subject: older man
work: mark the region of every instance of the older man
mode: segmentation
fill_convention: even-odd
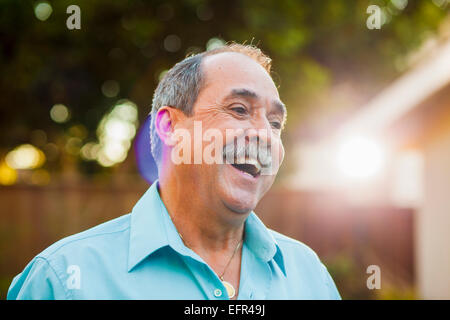
[[[286,118],[286,109],[270,76],[270,59],[256,47],[233,44],[186,58],[174,66],[161,81],[154,94],[151,127],[152,153],[158,166],[159,178],[140,199],[131,213],[55,243],[33,259],[19,275],[14,278],[8,293],[10,299],[341,299],[327,270],[313,251],[302,243],[266,228],[253,211],[259,201],[272,185],[284,154],[280,133]],[[206,138],[197,133],[199,126],[203,132],[214,132]]]

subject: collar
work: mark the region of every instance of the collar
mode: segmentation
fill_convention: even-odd
[[[195,253],[184,245],[170,217],[166,208],[159,195],[158,188],[158,179],[150,187],[136,204],[133,209],[131,214],[128,262],[128,272],[131,272],[133,268],[146,258],[156,251],[167,246],[171,246],[174,250],[183,255],[191,256],[195,259],[200,259]],[[254,212],[251,212],[245,223],[245,243],[255,256],[265,262],[269,262],[273,259],[278,265],[286,277],[283,258],[280,247],[270,232]]]

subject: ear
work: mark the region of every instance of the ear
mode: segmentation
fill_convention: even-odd
[[[167,106],[163,106],[157,111],[155,118],[155,129],[159,137],[163,143],[169,146],[174,146],[176,142],[174,135],[174,129],[177,123],[180,119],[180,113],[181,111],[173,107]]]

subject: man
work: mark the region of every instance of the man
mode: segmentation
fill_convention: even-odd
[[[136,204],[131,213],[55,243],[33,259],[23,272],[14,278],[8,293],[8,299],[341,299],[328,271],[313,251],[303,244],[266,228],[253,211],[259,201],[272,185],[284,154],[281,138],[281,131],[286,118],[286,111],[270,75],[270,59],[256,47],[233,44],[189,57],[177,64],[166,74],[155,91],[153,102],[151,132],[152,153],[158,166],[159,178]],[[198,136],[199,124],[203,132],[215,132],[207,138]]]

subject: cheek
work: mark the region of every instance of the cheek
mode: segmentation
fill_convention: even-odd
[[[283,161],[285,153],[284,147],[281,141],[280,141],[279,146],[279,150],[280,162],[280,166]]]
[[[280,138],[278,137],[272,137],[272,160],[274,164],[277,169],[280,167],[282,162],[284,158],[285,152],[283,144]]]

